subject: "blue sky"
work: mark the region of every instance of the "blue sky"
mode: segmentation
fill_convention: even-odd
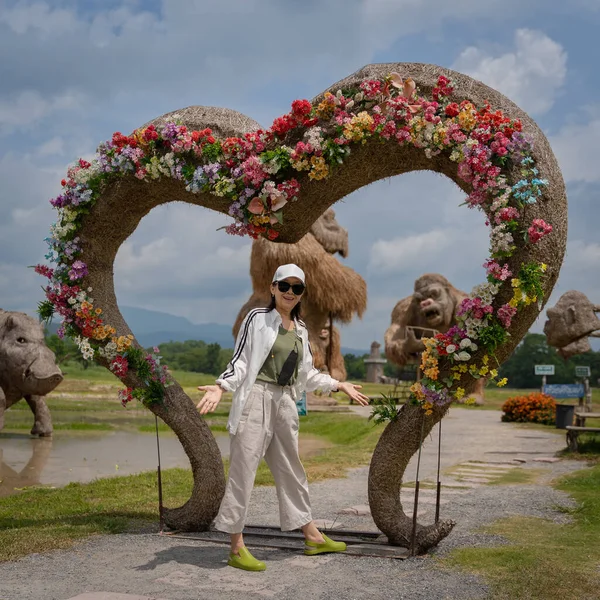
[[[378,62],[428,62],[462,71],[502,91],[531,115],[548,135],[567,181],[569,200],[569,250],[550,306],[569,288],[585,292],[594,303],[600,303],[600,245],[598,239],[600,176],[595,145],[600,138],[597,65],[600,0],[503,0],[454,0],[341,0],[337,1],[223,0],[216,2],[186,0],[52,2],[3,0],[0,8],[0,307],[33,313],[41,295],[41,279],[26,267],[40,261],[45,253],[44,239],[54,218],[48,200],[57,193],[68,164],[82,156],[90,158],[98,144],[117,130],[127,133],[158,115],[194,104],[224,106],[243,112],[267,126],[297,98],[309,98],[366,64]],[[350,231],[350,256],[344,261],[368,280],[369,304],[364,318],[342,329],[345,347],[366,348],[374,338],[381,340],[395,302],[411,292],[414,279],[424,272],[440,272],[466,292],[482,280],[488,243],[482,215],[459,206],[464,196],[451,181],[432,173],[412,173],[366,187],[334,206],[339,222]],[[150,213],[120,251],[114,271],[120,304],[170,312],[198,322],[231,323],[250,293],[248,240],[229,237],[215,229],[230,222],[225,216],[191,206],[169,204]],[[541,331],[543,316],[533,328]]]

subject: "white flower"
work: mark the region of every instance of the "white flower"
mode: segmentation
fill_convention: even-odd
[[[471,340],[468,338],[464,338],[460,343],[460,347],[461,349],[465,349],[469,347],[471,344]]]
[[[470,348],[471,351],[473,352],[477,351],[478,347],[475,343],[471,343]]]
[[[451,344],[446,347],[446,352],[449,354],[451,354],[455,352],[457,348],[456,345],[452,344]]]
[[[454,355],[456,359],[456,360],[463,361],[468,361],[471,357],[471,355],[465,351],[462,351]]]

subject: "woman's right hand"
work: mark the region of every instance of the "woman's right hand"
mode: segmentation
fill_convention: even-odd
[[[197,405],[197,407],[201,415],[214,411],[221,399],[223,391],[221,387],[217,385],[209,385],[205,386],[198,386],[198,390],[206,392]]]

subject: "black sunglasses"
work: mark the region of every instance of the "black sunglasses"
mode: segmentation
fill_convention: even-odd
[[[298,296],[302,295],[305,290],[305,286],[302,284],[291,284],[285,281],[278,281],[277,285],[280,292],[285,293],[291,289],[294,294]]]

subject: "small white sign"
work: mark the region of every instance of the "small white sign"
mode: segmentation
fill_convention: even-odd
[[[576,377],[589,378],[591,375],[591,370],[589,366],[576,366],[575,369],[575,373]]]
[[[553,365],[535,365],[535,375],[554,375],[555,373],[555,366]]]

